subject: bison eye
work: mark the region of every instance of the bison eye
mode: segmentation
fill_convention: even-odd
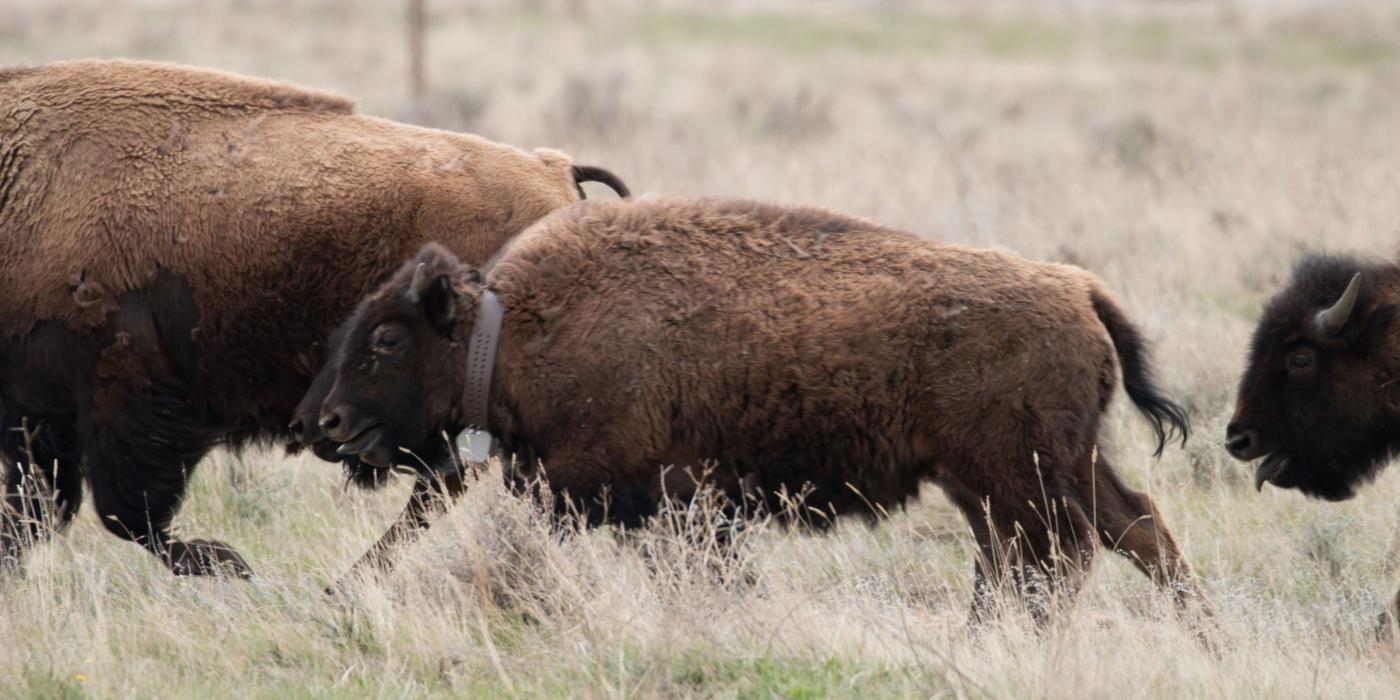
[[[1312,350],[1308,349],[1303,349],[1291,355],[1288,361],[1289,370],[1302,370],[1308,368],[1313,364],[1314,358]]]
[[[405,336],[403,329],[395,325],[385,324],[375,329],[371,336],[371,343],[375,351],[381,353],[390,353],[396,351],[403,343]]]

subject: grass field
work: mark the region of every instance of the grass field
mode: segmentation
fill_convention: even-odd
[[[1220,447],[1249,333],[1261,305],[1303,252],[1325,250],[1392,255],[1400,230],[1400,8],[1377,2],[1045,3],[1005,0],[985,6],[883,2],[430,2],[429,98],[415,105],[406,98],[401,2],[98,2],[0,0],[0,64],[95,56],[172,60],[283,78],[354,95],[367,113],[561,149],[622,174],[637,191],[749,197],[828,206],[941,240],[1008,248],[1031,258],[1072,262],[1100,274],[1154,339],[1164,384],[1188,406],[1197,431],[1188,446],[1152,461],[1149,436],[1137,415],[1118,405],[1104,446],[1131,484],[1152,492],[1219,608],[1212,652],[1123,559],[1105,554],[1076,604],[1043,630],[1014,614],[974,635],[966,625],[974,545],[952,508],[935,492],[874,530],[854,521],[822,537],[760,524],[745,536],[742,559],[715,576],[703,553],[662,529],[623,543],[609,530],[561,541],[489,477],[407,554],[400,569],[333,602],[320,592],[372,542],[403,502],[407,483],[375,495],[343,490],[336,467],[273,452],[216,456],[202,466],[177,524],[186,535],[221,538],[237,546],[260,574],[252,583],[175,579],[139,548],[106,535],[87,509],[67,535],[36,549],[22,570],[0,580],[0,697],[202,697],[649,696],[1392,697],[1400,692],[1400,645],[1375,640],[1374,620],[1400,569],[1400,475],[1387,473],[1352,502],[1324,505],[1281,490],[1252,491],[1248,467],[1231,462]]]

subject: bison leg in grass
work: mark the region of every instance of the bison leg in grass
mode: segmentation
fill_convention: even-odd
[[[77,456],[73,451],[73,425],[64,419],[41,420],[17,418],[5,426],[5,433],[0,439],[0,449],[5,457],[4,510],[0,514],[0,555],[7,561],[18,561],[29,544],[66,527],[78,510],[82,496],[82,477]]]
[[[365,572],[386,569],[393,561],[398,549],[416,538],[421,531],[429,527],[434,519],[448,509],[465,491],[465,469],[459,469],[439,474],[418,476],[408,501],[401,513],[381,537],[327,593],[333,593],[344,588],[347,581]]]
[[[1044,622],[1055,597],[1072,598],[1094,558],[1092,527],[1081,506],[1082,499],[1076,494],[1041,488],[1034,482],[1023,480],[996,483],[986,480],[955,477],[939,482],[967,520],[978,544],[979,556],[974,565],[974,594],[971,617],[974,625],[995,615],[998,590],[1008,583],[1035,619]]]
[[[1104,546],[1129,558],[1136,567],[1161,587],[1171,592],[1178,605],[1183,608],[1195,603],[1208,615],[1211,611],[1192,568],[1165,525],[1163,519],[1149,496],[1126,486],[1105,460],[1100,458],[1091,467],[1095,501],[1093,514],[1100,540]]]
[[[990,480],[955,476],[940,483],[967,520],[979,546],[971,620],[976,624],[989,618],[996,611],[996,591],[1008,582],[1033,616],[1042,622],[1055,596],[1070,600],[1091,563],[1098,543],[1128,558],[1158,586],[1170,592],[1181,609],[1195,602],[1208,615],[1210,608],[1192,570],[1149,497],[1124,485],[1110,465],[1100,456],[1079,460],[1089,466],[1072,480],[1051,460],[1037,460],[1026,468],[1041,475],[1039,482],[994,483]]]
[[[169,530],[192,470],[221,436],[196,419],[186,388],[176,380],[156,379],[143,392],[126,388],[116,394],[127,397],[119,412],[101,404],[101,391],[96,407],[80,420],[86,449],[88,476],[98,517],[109,532],[141,545],[161,559],[177,575],[231,575],[247,578],[252,572],[235,550],[218,541],[198,540],[182,541],[172,536]]]

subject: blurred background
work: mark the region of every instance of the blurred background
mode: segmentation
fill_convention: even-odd
[[[223,0],[0,0],[0,65],[103,56],[175,61],[282,79],[353,96],[364,114],[482,135],[524,147],[549,146],[617,172],[637,192],[737,196],[833,208],[940,241],[1007,248],[1030,258],[1074,263],[1101,275],[1154,341],[1165,385],[1189,407],[1197,431],[1189,446],[1154,462],[1142,422],[1118,405],[1109,444],[1130,484],[1152,490],[1221,606],[1226,627],[1251,638],[1235,665],[1240,691],[1261,668],[1288,695],[1315,661],[1348,678],[1361,695],[1394,692],[1394,657],[1358,651],[1400,564],[1400,477],[1391,472],[1348,504],[1321,504],[1275,490],[1254,494],[1248,468],[1229,460],[1220,446],[1249,336],[1262,304],[1306,252],[1343,251],[1391,257],[1400,241],[1400,3],[1378,0],[985,0]],[[883,531],[774,543],[765,555],[790,557],[785,579],[807,602],[831,592],[833,609],[869,606],[897,616],[919,615],[918,585],[935,587],[941,634],[958,627],[970,582],[970,540],[940,495],[933,493]],[[203,474],[183,519],[195,519],[288,571],[300,565],[272,544],[259,544],[259,528],[301,527],[279,514],[333,484],[333,469],[308,465],[306,470],[215,470]],[[1175,671],[1151,644],[1073,647],[1070,678],[1125,654],[1191,689],[1215,689],[1217,666],[1187,640],[1173,650],[1196,665]],[[1052,652],[1026,660],[1009,651],[978,678],[1008,695],[1041,694],[1041,681],[1063,670]],[[334,553],[322,553],[329,571],[374,535],[396,503],[391,496]],[[1140,575],[1114,564],[1107,593],[1093,599],[1114,611],[1122,590],[1147,591]],[[145,566],[144,554],[114,548],[85,524],[86,547]],[[1096,685],[1105,698],[1142,690],[1126,671]],[[1135,639],[1130,615],[1085,623],[1090,636],[1120,623],[1118,640]],[[304,506],[325,531],[341,528],[328,501]],[[306,472],[321,480],[299,494],[283,493]],[[798,574],[823,565],[817,584]]]

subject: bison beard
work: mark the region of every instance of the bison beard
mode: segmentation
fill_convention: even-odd
[[[1171,429],[1186,435],[1185,414],[1154,387],[1143,339],[1095,278],[1078,268],[1030,262],[999,253],[931,243],[830,212],[731,201],[654,200],[636,204],[584,203],[553,214],[514,239],[481,278],[446,251],[431,245],[359,305],[341,333],[321,414],[341,441],[373,426],[391,446],[416,453],[463,429],[467,346],[480,296],[488,286],[505,307],[490,403],[491,430],[520,465],[541,462],[559,514],[581,512],[591,522],[643,526],[664,498],[688,499],[701,487],[715,488],[736,504],[755,497],[771,512],[786,514],[785,495],[804,493],[802,513],[877,515],[914,497],[923,481],[937,483],[964,514],[979,544],[975,613],[988,610],[991,591],[1010,576],[1020,592],[1070,591],[1093,557],[1095,539],[1125,556],[1182,603],[1205,600],[1193,574],[1148,496],[1126,487],[1096,448],[1099,425],[1122,371],[1130,398],[1153,422],[1163,443]],[[410,294],[415,276],[431,280],[423,294]]]
[[[348,99],[291,85],[202,69],[124,61],[79,61],[0,71],[0,284],[0,449],[5,467],[4,509],[0,511],[0,545],[7,560],[18,560],[28,544],[66,526],[78,508],[86,480],[103,527],[156,553],[177,574],[249,573],[234,551],[220,542],[175,539],[168,530],[190,476],[209,449],[287,440],[287,420],[321,365],[323,339],[360,297],[427,241],[437,241],[470,261],[485,262],[508,238],[548,213],[580,199],[582,182],[599,181],[625,193],[625,185],[605,170],[575,165],[562,153],[541,149],[531,153],[469,135],[426,129],[356,115]],[[358,483],[376,484],[384,474],[347,464]],[[400,520],[412,522],[430,499],[414,497]],[[331,445],[316,445],[317,455],[338,458]]]
[[[1285,445],[1263,458],[1256,472],[1256,489],[1267,483],[1282,489],[1295,489],[1308,496],[1335,502],[1355,497],[1357,489],[1372,480],[1395,454],[1399,447],[1396,436],[1400,434],[1394,426],[1374,426],[1362,431],[1339,430],[1320,433],[1323,437],[1314,445]]]

